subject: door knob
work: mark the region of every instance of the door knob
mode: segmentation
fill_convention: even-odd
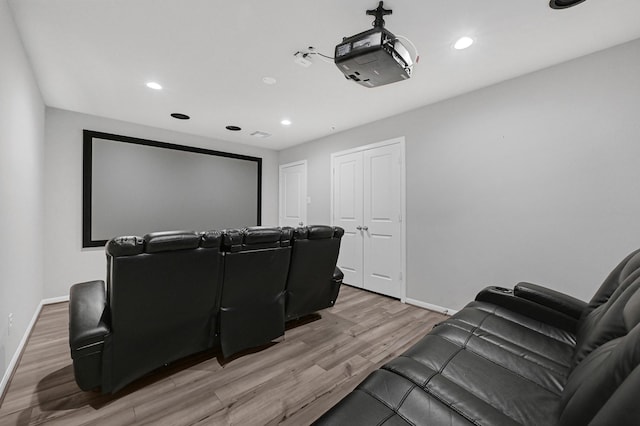
[[[368,231],[368,226],[364,226],[360,228],[363,229],[361,230]]]
[[[298,225],[301,226],[303,226],[303,222],[301,220]]]
[[[357,226],[356,229],[359,230],[363,230],[363,227],[361,226]]]

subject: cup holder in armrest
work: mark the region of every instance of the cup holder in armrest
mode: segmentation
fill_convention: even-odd
[[[515,298],[513,290],[504,287],[496,286],[488,286],[478,293],[475,300],[480,301],[484,301],[502,305],[505,303],[511,303],[510,301],[506,301],[507,299],[511,300]]]

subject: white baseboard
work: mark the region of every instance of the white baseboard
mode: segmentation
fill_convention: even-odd
[[[39,303],[25,332],[18,346],[9,363],[0,383],[0,400],[2,400],[5,390],[22,354],[27,341],[44,305],[63,302],[70,300],[68,294],[66,296],[44,299]]]
[[[43,306],[43,301],[41,301],[37,307],[29,324],[17,348],[8,365],[1,382],[0,383],[0,396],[3,396],[6,388],[15,368],[16,368],[27,341],[39,315]]]
[[[426,309],[447,315],[453,315],[459,311],[448,308],[428,303],[417,300],[416,299],[406,298],[405,301],[406,303]]]
[[[65,295],[67,296],[62,296],[51,298],[43,299],[41,303],[44,305],[59,303],[64,302],[68,302],[69,300],[69,295]]]

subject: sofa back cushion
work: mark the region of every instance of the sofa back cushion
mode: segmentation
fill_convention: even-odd
[[[296,229],[293,237],[291,261],[287,282],[286,318],[290,319],[299,317],[333,305],[337,296],[335,287],[339,284],[334,284],[333,277],[338,257],[341,239],[344,233],[344,229],[337,227],[316,225]]]
[[[106,344],[109,348],[105,350],[105,374],[103,390],[115,391],[140,376],[166,363],[209,348],[213,341],[222,271],[221,237],[216,240],[210,236],[205,247],[201,246],[202,236],[193,232],[173,231],[149,234],[143,238],[133,237],[114,239],[107,244],[108,274],[108,299],[111,312],[111,335]]]
[[[581,360],[571,373],[562,394],[561,405],[560,425],[613,425],[634,424],[640,417],[640,406],[636,397],[640,394],[640,277],[633,282],[609,310],[606,315],[617,312],[615,326],[611,327],[610,332],[619,336],[610,338],[596,347]],[[603,317],[603,322],[609,319]]]
[[[290,245],[293,230],[289,228],[252,227],[244,229],[228,230],[223,231],[223,248],[225,252],[223,285],[220,308],[220,343],[225,357],[245,349],[265,344],[284,334],[284,318],[285,286],[291,253]]]
[[[591,299],[583,315],[583,319],[592,311],[609,300],[618,287],[630,277],[633,279],[632,275],[638,276],[638,270],[640,270],[640,249],[631,253],[621,261],[607,277]]]
[[[573,359],[573,369],[593,350],[612,339],[622,336],[628,331],[624,324],[622,316],[622,311],[628,300],[635,290],[637,280],[640,276],[640,249],[625,258],[610,274],[590,301],[578,324],[575,349]]]

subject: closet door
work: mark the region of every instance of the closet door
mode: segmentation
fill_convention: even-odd
[[[333,224],[342,227],[345,231],[341,244],[338,262],[338,266],[344,274],[344,282],[355,287],[363,288],[363,232],[362,228],[363,220],[363,195],[362,191],[363,182],[362,151],[335,157],[333,163]]]
[[[363,264],[364,274],[364,288],[373,291],[398,298],[402,297],[401,228],[402,213],[401,208],[401,149],[399,144],[393,144],[363,151],[363,222],[364,260]]]
[[[305,159],[304,161],[280,165],[279,169],[279,226],[285,226],[296,227],[306,225],[307,219],[307,163]]]

